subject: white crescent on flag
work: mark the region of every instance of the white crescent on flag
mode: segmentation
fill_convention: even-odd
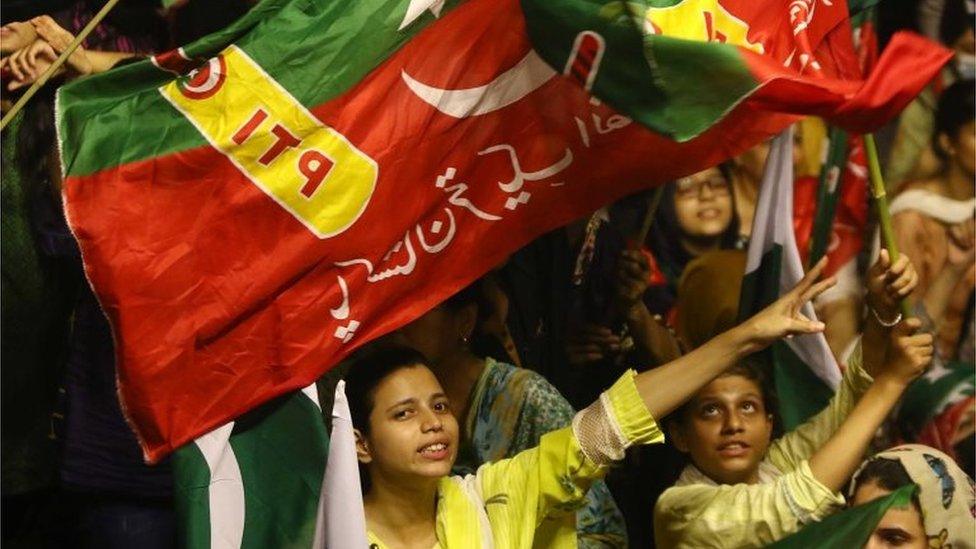
[[[415,95],[444,114],[457,118],[463,118],[485,114],[498,110],[518,101],[540,87],[557,74],[533,49],[514,66],[487,84],[473,88],[459,89],[444,89],[430,86],[414,79],[405,70],[401,71],[402,78]]]

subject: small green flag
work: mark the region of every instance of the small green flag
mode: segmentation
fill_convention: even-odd
[[[820,522],[811,523],[796,533],[768,546],[771,549],[788,549],[854,548],[863,547],[886,512],[893,507],[904,507],[911,504],[911,498],[916,489],[916,485],[905,485],[887,496],[833,515]]]

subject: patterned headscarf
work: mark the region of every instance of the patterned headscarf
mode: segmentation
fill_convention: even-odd
[[[973,482],[949,456],[933,448],[920,445],[909,444],[895,447],[880,453],[865,462],[855,474],[851,486],[852,498],[860,475],[867,464],[879,459],[885,459],[900,462],[911,479],[919,487],[918,500],[930,549],[961,549],[974,547],[974,533],[976,529],[976,500]]]

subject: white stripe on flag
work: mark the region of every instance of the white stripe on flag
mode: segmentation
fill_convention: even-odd
[[[219,548],[238,549],[241,545],[244,531],[245,501],[242,477],[236,457],[229,441],[235,422],[230,422],[196,439],[195,443],[202,454],[210,470],[209,499],[210,521],[210,548],[215,549]]]
[[[793,131],[791,127],[775,138],[771,145],[759,193],[747,257],[746,274],[758,269],[765,253],[778,244],[782,247],[782,263],[780,273],[780,296],[794,287],[804,275],[803,268],[795,238],[793,223]],[[810,369],[831,388],[836,389],[840,381],[840,370],[823,334],[811,334],[786,340],[787,344]],[[810,319],[817,319],[812,304],[807,303],[801,311]]]
[[[317,522],[313,549],[336,548],[365,549],[368,545],[358,463],[350,411],[344,390],[344,381],[340,380],[336,386],[332,415],[332,429],[329,446],[329,453],[319,503],[320,516]]]

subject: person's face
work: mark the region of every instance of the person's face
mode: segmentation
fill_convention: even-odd
[[[727,229],[732,220],[733,213],[731,193],[729,183],[718,168],[709,169],[676,181],[675,208],[678,222],[682,231],[688,236],[697,239],[718,237]]]
[[[761,388],[756,382],[740,375],[728,375],[716,379],[706,386],[694,396],[685,414],[672,432],[672,437],[679,450],[689,453],[694,464],[704,473],[717,482],[724,484],[753,483],[758,482],[759,465],[767,452],[773,427],[772,419],[764,407]]]
[[[865,549],[885,549],[889,548],[918,549],[926,549],[928,544],[921,515],[913,504],[905,508],[890,508],[881,519],[865,545]],[[859,485],[850,504],[854,506],[861,505],[891,493],[890,491],[880,487],[873,480]]]
[[[384,481],[399,484],[409,484],[422,480],[438,479],[449,474],[457,454],[458,438],[458,425],[446,396],[435,376],[426,366],[418,365],[399,369],[387,377],[376,387],[373,397],[373,408],[369,417],[370,432],[366,435],[357,432],[357,452],[360,462],[367,464],[371,478],[375,482]]]

